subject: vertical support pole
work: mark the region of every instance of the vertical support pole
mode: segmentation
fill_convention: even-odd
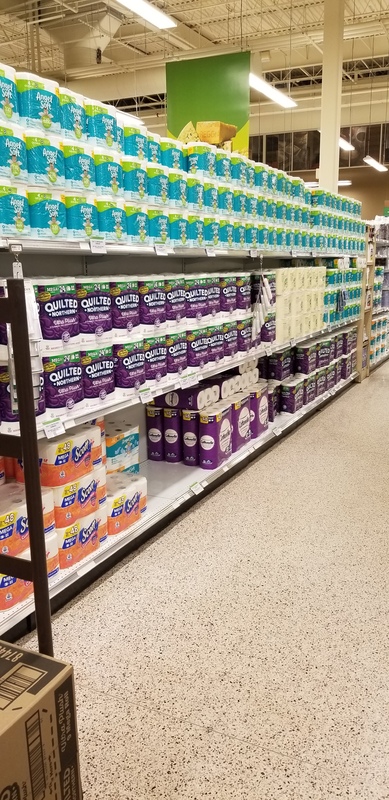
[[[7,283],[9,301],[12,308],[12,318],[11,322],[18,403],[20,432],[22,444],[25,484],[26,501],[29,525],[31,560],[34,589],[36,619],[39,649],[44,654],[53,656],[53,648],[51,622],[51,612],[47,572],[46,553],[39,469],[39,460],[32,378],[28,328],[23,280],[9,279]]]
[[[319,184],[320,188],[336,194],[338,190],[339,158],[339,144],[341,113],[342,81],[343,47],[344,17],[345,0],[324,0],[324,22],[323,75],[321,104],[321,126]]]

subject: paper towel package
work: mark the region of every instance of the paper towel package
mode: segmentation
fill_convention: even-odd
[[[169,463],[179,463],[182,459],[182,436],[181,413],[180,409],[174,408],[164,408],[163,413],[164,441],[164,445],[165,461]]]
[[[107,513],[108,535],[115,535],[124,531],[140,519],[140,498],[139,487],[133,484],[131,480],[127,480],[121,476],[115,475],[107,477]]]
[[[60,569],[65,569],[77,563],[90,554],[96,551],[99,546],[99,521],[94,513],[84,517],[72,524],[63,528],[57,528],[57,535],[59,554]]]
[[[182,410],[182,455],[183,463],[188,466],[197,466],[199,462],[199,412],[192,410]]]
[[[251,439],[250,416],[250,394],[241,393],[243,394],[238,394],[231,398],[231,415],[232,437],[232,453],[236,452]]]
[[[78,480],[59,487],[53,487],[55,522],[57,528],[63,528],[68,526],[85,516],[95,513],[98,504],[97,497],[97,484],[94,472],[90,472]]]
[[[268,428],[268,390],[266,385],[255,384],[249,389],[250,393],[250,426],[252,439],[257,438]]]
[[[222,402],[217,406],[201,411],[199,419],[199,467],[211,470],[217,468],[231,455],[232,445],[231,404]]]
[[[87,428],[79,430],[68,436],[62,436],[46,442],[39,441],[39,455],[41,463],[41,484],[45,487],[61,486],[70,483],[91,472],[93,466],[92,459],[92,438]]]
[[[147,442],[147,449],[148,459],[152,461],[164,461],[164,446],[163,423],[163,409],[164,408],[152,405],[147,405],[146,410]]]
[[[105,440],[106,444],[107,468],[107,474],[118,472],[122,472],[130,468],[137,467],[137,472],[139,469],[139,426],[133,426],[108,420],[106,423],[106,435]]]

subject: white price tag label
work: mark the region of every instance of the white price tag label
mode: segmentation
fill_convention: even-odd
[[[296,345],[296,340],[295,338],[291,338],[290,342],[290,346],[293,347]]]
[[[209,248],[206,248],[206,255],[209,257],[216,257],[216,253],[214,249],[214,248],[210,247],[212,248],[207,247]]]
[[[277,437],[281,435],[282,433],[282,429],[278,427],[274,427],[273,430],[273,435]]]
[[[325,392],[323,396],[323,400],[327,400],[330,396],[329,392]]]
[[[181,499],[177,499],[172,503],[172,507],[173,509],[177,509],[181,504]]]
[[[91,239],[90,242],[90,249],[92,254],[101,255],[106,254],[107,252],[106,247],[106,243],[105,239]]]
[[[333,397],[337,392],[337,389],[334,387],[330,389],[330,393]]]
[[[161,256],[167,256],[168,254],[168,250],[166,245],[164,244],[156,244],[154,247],[156,255]]]
[[[190,388],[193,386],[197,385],[198,383],[201,379],[201,374],[191,373],[191,374],[184,376],[181,377],[181,388],[186,389]]]
[[[264,346],[266,356],[268,356],[268,357],[272,355],[272,347],[269,345],[265,345],[265,348]]]
[[[23,271],[22,262],[18,261],[14,261],[12,265],[13,273],[13,278],[18,279],[23,279]]]
[[[150,403],[153,399],[153,395],[150,388],[148,387],[149,388],[141,389],[139,392],[139,397],[142,403],[145,404]]]
[[[254,259],[258,257],[258,250],[256,249],[250,249],[249,253],[250,257]]]
[[[190,490],[191,490],[193,494],[197,495],[201,493],[203,490],[203,488],[201,484],[197,482],[190,486]]]
[[[79,244],[80,250],[84,252],[90,252],[90,246],[89,241],[81,241]]]
[[[58,418],[43,423],[43,429],[47,438],[50,439],[55,437],[59,435],[65,434],[65,428],[62,420]]]
[[[229,469],[229,465],[224,465],[222,469],[223,469],[223,472],[227,472]]]

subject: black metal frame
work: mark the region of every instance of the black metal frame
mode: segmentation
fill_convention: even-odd
[[[29,525],[31,561],[0,554],[0,573],[33,582],[34,590],[35,610],[39,650],[46,655],[53,656],[53,648],[49,591],[46,560],[46,553],[40,479],[38,446],[29,343],[28,325],[25,298],[24,280],[20,279],[8,279],[7,284],[8,297],[0,298],[0,323],[10,323],[12,333],[20,431],[20,436],[0,434],[0,454],[23,459],[26,501]]]

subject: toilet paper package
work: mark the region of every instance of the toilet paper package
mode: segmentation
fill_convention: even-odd
[[[42,334],[44,350],[57,349],[60,344],[68,345],[79,343],[78,304],[74,279],[57,279],[43,278],[33,283],[34,291],[39,313],[39,318]]]
[[[101,506],[105,502],[107,493],[106,484],[107,478],[106,469],[105,465],[101,464],[101,465],[93,469],[93,478],[96,484],[96,494],[97,506]]]
[[[188,246],[196,248],[202,247],[204,239],[204,223],[203,219],[200,215],[193,213],[188,212]]]
[[[174,170],[182,170],[184,165],[183,154],[183,146],[181,142],[167,137],[161,137],[160,143],[161,151],[161,160],[163,165]]]
[[[99,542],[100,546],[108,537],[108,516],[106,496],[104,502],[98,505],[98,507],[95,513],[95,517],[98,524],[98,528]]]
[[[124,477],[115,475],[107,477],[107,513],[108,535],[116,535],[123,532],[140,519],[140,495],[138,487]]]
[[[221,247],[231,249],[234,247],[234,225],[232,220],[220,216],[219,221],[219,242]]]
[[[141,516],[147,509],[147,480],[145,476],[139,475],[129,475],[126,479],[134,491],[136,491],[139,496],[139,506]]]
[[[53,487],[55,524],[57,528],[63,528],[67,527],[83,517],[94,514],[98,505],[97,494],[97,484],[94,472],[91,472],[77,480],[59,487]]]
[[[77,195],[69,193],[65,190],[63,196],[66,209],[66,222],[68,238],[77,240],[88,239],[99,234],[98,221],[98,213],[94,201],[94,197],[90,195]]]
[[[110,198],[105,195],[97,195],[95,202],[98,213],[99,230],[101,235],[108,241],[113,242],[126,242],[127,238],[127,222],[126,213],[124,209],[124,201],[120,198]]]
[[[218,247],[220,242],[219,221],[218,217],[214,215],[204,215],[204,245],[209,248]]]
[[[219,389],[219,396],[214,396],[210,403],[205,404],[207,405],[212,405],[219,401],[219,399],[224,400],[228,399],[234,393],[235,389],[235,385],[231,377],[224,372],[222,376],[214,376],[201,384],[201,386],[211,386]]]
[[[129,244],[144,245],[148,244],[149,236],[149,227],[148,210],[147,206],[134,205],[131,201],[125,200],[124,204],[127,230],[127,239]]]
[[[185,277],[181,275],[167,275],[165,278],[164,285],[166,296],[166,319],[168,327],[172,327],[179,323],[185,322],[186,314],[185,283]]]
[[[146,160],[148,155],[147,138],[147,132],[145,127],[141,124],[137,125],[132,122],[124,123],[123,129],[124,131],[124,154],[134,156],[142,160]]]
[[[149,202],[150,204],[159,205],[165,205],[168,203],[169,195],[169,173],[168,169],[160,164],[147,163],[147,191]]]
[[[164,450],[165,461],[169,463],[179,463],[182,459],[182,441],[181,418],[181,413],[180,409],[172,408],[163,408]]]
[[[306,405],[316,399],[316,370],[304,376],[304,385],[303,400],[303,404]]]
[[[223,323],[217,324],[210,324],[208,328],[209,342],[208,351],[210,363],[221,363],[224,358],[224,344]]]
[[[30,234],[30,219],[27,192],[24,187],[15,185],[13,187],[8,179],[4,178],[0,180],[0,234],[7,237],[15,237],[26,236]]]
[[[89,408],[96,406],[98,407],[103,402],[113,396],[115,391],[114,362],[112,346],[103,346],[99,347],[90,347],[80,350],[85,406]]]
[[[18,103],[20,120],[22,125],[26,128],[36,127],[45,132],[49,131],[53,133],[60,131],[60,121],[59,88],[58,83],[52,80],[43,78],[28,72],[15,72],[16,84],[18,96]]]
[[[16,84],[15,69],[5,64],[0,63],[0,121],[7,123],[17,123],[19,120],[18,101]]]
[[[218,210],[218,188],[217,183],[213,180],[206,178],[204,181],[204,208],[207,212],[211,212],[216,214]]]
[[[104,147],[94,147],[94,159],[96,182],[96,190],[99,195],[119,196],[123,194],[123,172],[121,164],[120,155],[117,150],[110,150]]]
[[[29,184],[33,186],[42,185],[44,186],[60,188],[65,186],[65,172],[64,155],[61,149],[59,137],[50,137],[47,135],[43,135],[41,131],[32,129],[24,134],[27,155],[28,177]]]
[[[234,193],[229,183],[220,182],[218,186],[218,207],[219,213],[223,216],[231,216],[233,213],[234,197]]]
[[[106,464],[107,474],[119,472],[124,472],[129,469],[138,472],[139,470],[139,426],[107,420],[106,425],[106,455],[107,459]]]
[[[352,373],[352,354],[342,355],[341,362],[341,378],[344,380],[348,378]]]
[[[59,239],[63,239],[67,237],[66,217],[66,208],[63,196],[60,191],[52,190],[43,190],[39,191],[38,188],[28,188],[27,192],[29,213],[31,228],[31,236],[34,238]]]
[[[49,488],[63,486],[75,481],[91,472],[93,467],[92,458],[92,440],[88,428],[79,428],[71,435],[57,437],[49,441],[39,441],[39,455],[41,466],[41,486]]]
[[[164,447],[163,420],[163,408],[161,407],[151,405],[147,405],[146,408],[147,445],[147,451],[148,459],[152,461],[164,461],[165,454]]]
[[[23,552],[29,545],[29,529],[27,515],[27,508],[24,494],[23,487],[18,485],[8,484],[10,485],[0,487],[0,553],[3,555],[16,556]]]
[[[231,416],[232,438],[232,453],[236,452],[251,439],[250,416],[250,394],[246,393],[242,393],[234,396],[231,400]]]
[[[175,209],[169,211],[168,217],[169,221],[169,229],[170,243],[172,247],[177,247],[177,248],[186,246],[188,239],[188,219],[186,211]]]
[[[222,180],[229,182],[231,181],[231,166],[230,155],[227,151],[222,148],[216,148],[216,175]]]
[[[317,367],[317,342],[312,342],[304,345],[298,345],[295,350],[295,361],[296,371],[300,373],[309,374],[315,371]]]
[[[188,367],[193,367],[201,369],[208,363],[209,357],[209,334],[207,324],[194,327],[187,328],[186,336],[187,346],[187,363]]]
[[[160,142],[161,138],[159,134],[155,134],[150,131],[147,131],[147,159],[151,164],[155,164],[157,165],[162,163],[161,158],[161,146]]]
[[[252,335],[252,319],[253,318],[249,317],[245,319],[241,319],[237,321],[237,348],[238,352],[249,352],[253,346]]]
[[[276,415],[280,413],[281,409],[281,383],[278,381],[268,381],[268,400],[269,422],[274,422]]]
[[[100,418],[100,421],[90,421],[79,426],[73,429],[73,433],[84,433],[86,430],[91,441],[91,454],[93,469],[97,469],[102,465],[103,447],[103,441],[105,445],[105,435],[104,418]]]
[[[59,557],[57,531],[54,529],[51,533],[45,536],[46,559],[47,567],[47,573],[49,581],[56,575],[58,574],[60,568],[59,563]]]
[[[148,213],[149,241],[151,245],[162,244],[168,245],[170,241],[169,230],[169,219],[166,207],[162,207],[156,208],[148,207]]]
[[[169,169],[168,174],[168,196],[169,206],[172,208],[178,208],[182,209],[187,207],[187,178],[185,173],[179,169]]]
[[[151,276],[150,279],[139,279],[140,317],[140,323],[144,326],[144,330],[152,331],[166,322],[166,295],[165,282],[163,276]]]
[[[108,148],[115,148],[117,140],[117,127],[116,112],[113,107],[95,100],[84,98],[84,104],[86,119],[86,124],[88,136],[88,140],[94,145],[99,146],[104,146]]]
[[[91,514],[84,517],[70,525],[62,528],[57,528],[57,537],[59,553],[59,559],[60,569],[65,569],[79,562],[98,549],[99,545],[99,524],[95,514]]]
[[[192,174],[198,174],[206,176],[215,177],[216,175],[216,146],[202,142],[189,142],[187,145],[188,172]]]
[[[228,273],[220,277],[220,287],[221,291],[220,296],[220,309],[223,316],[227,317],[231,316],[237,307],[237,282],[235,274]]]
[[[46,411],[50,418],[67,415],[71,411],[76,411],[84,406],[84,397],[80,351],[65,352],[65,348],[62,353],[52,353],[42,357],[44,380]]]
[[[236,249],[246,249],[246,226],[244,220],[235,219],[234,224],[234,244]]]
[[[167,357],[167,374],[180,375],[188,366],[186,329],[182,327],[167,333],[166,337]]]
[[[319,340],[317,347],[317,369],[328,366],[330,357],[331,342],[330,338]]]
[[[331,389],[335,386],[335,365],[332,361],[332,363],[328,365],[327,370],[326,391],[328,391]]]
[[[80,341],[83,344],[96,345],[105,342],[110,343],[112,336],[112,310],[111,312],[112,301],[110,290],[109,278],[96,278],[92,280],[89,278],[82,278],[76,277],[76,293],[78,301],[79,319]]]
[[[268,360],[268,374],[269,378],[283,381],[292,375],[293,367],[293,351],[289,348],[286,349],[271,355]]]
[[[69,88],[59,87],[59,94],[60,127],[63,135],[79,142],[85,141],[87,136],[86,125],[86,118],[83,95],[72,91]]]
[[[237,353],[238,345],[238,339],[237,324],[236,320],[234,321],[228,321],[226,320],[223,324],[224,348],[224,353],[225,357],[233,356]]]
[[[283,412],[294,414],[302,408],[303,404],[304,384],[304,380],[303,376],[295,376],[286,380],[281,383],[281,408]]]
[[[258,438],[268,427],[268,389],[266,385],[255,384],[249,388],[250,394],[250,426],[252,438]]]
[[[186,315],[188,323],[194,320],[200,320],[209,315],[208,298],[208,275],[200,273],[197,275],[187,275],[186,278],[185,288],[186,294]]]
[[[156,398],[155,401],[156,407],[166,407],[194,410],[200,410],[204,408],[208,405],[214,404],[216,401],[214,394],[209,392],[209,385],[204,383],[199,386],[193,387],[189,389],[183,389],[167,393]],[[217,381],[212,382],[213,387],[217,385]],[[149,406],[152,408],[155,406]]]
[[[9,179],[12,183],[19,182],[27,183],[28,176],[26,144],[23,135],[23,129],[15,123],[9,122],[0,126],[0,174],[1,178]],[[2,79],[0,74],[0,97],[1,95],[1,83]],[[1,107],[0,109],[0,119],[1,117]]]
[[[144,202],[148,194],[148,190],[147,169],[146,162],[131,156],[122,155],[121,160],[123,183],[124,199],[140,203]]]
[[[92,146],[86,143],[77,142],[67,139],[63,139],[60,146],[64,156],[65,183],[67,188],[83,192],[88,191],[95,191],[96,187],[96,175]]]
[[[232,449],[232,438],[231,405],[223,401],[216,406],[210,408],[202,411],[199,416],[199,467],[210,470],[220,467],[223,462],[231,455]]]
[[[131,277],[127,278],[123,277],[116,280],[110,280],[110,286],[112,321],[112,332],[113,338],[120,338],[124,335],[134,331],[140,325],[140,304],[138,283],[137,279]]]
[[[206,275],[206,280],[208,299],[208,312],[211,317],[214,317],[220,314],[221,300],[221,290],[219,278],[217,274]]]
[[[144,339],[145,369],[145,380],[153,385],[167,375],[167,354],[166,335],[164,333],[159,335],[157,334],[153,336],[146,335]]]
[[[12,379],[8,371],[8,364],[4,366],[0,366],[0,419],[2,423],[2,428],[4,433],[17,433],[19,428],[19,418],[16,393],[14,387],[10,388]],[[35,413],[37,417],[42,415],[46,411],[44,384],[42,373],[33,373],[33,381],[38,383],[33,386]],[[1,484],[3,470],[0,468],[0,483]]]
[[[325,393],[326,389],[327,379],[327,371],[326,367],[322,367],[316,371],[316,396],[318,397]]]
[[[238,274],[236,277],[236,309],[239,311],[249,311],[251,308],[251,278],[250,273],[245,273],[243,274]]]
[[[114,372],[115,384],[118,389],[133,390],[138,390],[145,382],[145,360],[144,343],[143,338],[136,337],[132,341],[121,343],[113,343]]]
[[[198,448],[199,436],[199,411],[185,409],[181,411],[182,429],[182,457],[183,463],[187,466],[197,466],[199,462],[199,452]]]
[[[204,180],[199,176],[194,176],[188,175],[186,183],[187,183],[187,203],[188,209],[196,212],[204,210]]]

